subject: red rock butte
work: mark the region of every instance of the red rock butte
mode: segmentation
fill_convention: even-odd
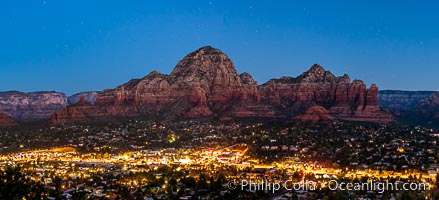
[[[333,121],[334,119],[324,107],[320,106],[311,106],[311,107],[307,109],[305,113],[294,118],[294,120],[306,122],[315,122],[313,123],[320,122],[326,122]]]
[[[113,89],[105,90],[99,94],[94,105],[82,103],[66,107],[54,113],[49,120],[54,124],[67,124],[77,122],[84,122],[103,121],[120,117],[141,117],[157,119],[216,119],[223,120],[241,118],[268,118],[284,120],[290,120],[297,116],[302,114],[310,107],[318,105],[328,111],[331,118],[342,120],[387,123],[394,119],[391,115],[381,110],[378,104],[378,87],[373,84],[368,90],[362,81],[356,80],[351,82],[348,75],[337,77],[319,65],[315,64],[307,71],[297,77],[283,77],[279,79],[273,79],[259,86],[249,73],[239,74],[230,58],[218,49],[207,46],[199,49],[189,54],[179,61],[169,76],[155,71],[140,79],[134,79]]]
[[[8,115],[4,113],[0,113],[0,127],[9,127],[16,126],[17,124],[17,122],[11,119]]]

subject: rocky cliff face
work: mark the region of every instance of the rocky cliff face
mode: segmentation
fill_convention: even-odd
[[[247,73],[238,74],[231,60],[220,50],[207,46],[190,53],[179,62],[169,76],[155,71],[141,79],[134,79],[114,89],[106,90],[99,94],[94,105],[78,105],[70,106],[55,113],[51,118],[51,123],[60,124],[91,119],[101,120],[110,117],[154,116],[158,118],[212,118],[224,120],[235,118],[264,117],[289,119],[302,113],[311,106],[320,105],[329,110],[331,115],[339,119],[359,121],[388,122],[392,120],[391,116],[381,111],[378,105],[378,88],[373,84],[368,90],[362,81],[351,82],[347,75],[340,77],[335,76],[318,65],[314,65],[310,70],[295,78],[287,77],[272,80],[260,86],[253,79],[251,75]]]
[[[107,110],[97,106],[93,106],[87,102],[87,98],[85,96],[81,96],[79,101],[73,105],[67,106],[53,113],[49,120],[53,123],[57,123],[80,122],[86,122],[91,121],[104,120],[109,119],[109,112],[112,110],[110,109]]]
[[[391,111],[403,111],[415,109],[421,101],[426,99],[431,96],[434,92],[430,91],[410,91],[388,90],[384,90],[379,92],[379,102],[382,107]]]
[[[0,113],[0,127],[9,127],[17,125],[17,123],[13,120],[6,114],[4,113]]]
[[[277,113],[290,117],[302,113],[311,106],[316,105],[322,106],[329,111],[332,116],[339,119],[353,121],[362,121],[387,123],[393,120],[392,116],[380,110],[378,103],[378,87],[373,84],[368,90],[362,81],[356,80],[351,82],[349,76],[345,74],[341,77],[337,77],[317,64],[312,66],[310,70],[297,77],[283,77],[279,79],[273,79],[258,87],[261,94],[261,100],[275,107]]]
[[[97,97],[100,92],[96,91],[91,91],[87,92],[81,92],[68,97],[67,100],[68,105],[72,105],[78,103],[80,101],[81,97],[84,97],[86,102],[93,105],[95,102]]]
[[[428,108],[426,109],[434,108],[432,109],[439,107],[439,92],[435,92],[437,93],[434,93],[428,97],[420,101],[417,106],[419,108]]]
[[[0,112],[6,113],[14,119],[27,121],[28,120],[35,120],[46,119],[50,117],[53,112],[66,106],[67,104],[66,100],[66,96],[64,93],[54,92],[34,92],[28,93],[13,91],[8,92],[0,92]]]
[[[414,125],[434,126],[437,127],[439,126],[439,93],[431,91],[407,91],[388,90],[384,91],[380,91],[380,103],[383,108],[387,110],[395,116],[398,121]]]
[[[419,102],[418,106],[416,107],[415,112],[418,115],[422,116],[425,120],[428,123],[436,125],[439,125],[439,92],[436,92],[427,98]]]
[[[0,112],[6,113],[13,118],[17,120],[25,121],[42,120],[47,119],[56,111],[68,105],[72,105],[80,101],[81,96],[84,96],[87,103],[94,104],[96,98],[99,92],[82,92],[69,97],[67,97],[64,93],[56,92],[32,92],[28,93],[15,91],[11,91],[7,92],[0,92]]]
[[[104,113],[108,116],[136,116],[140,115],[161,116],[168,118],[177,118],[181,117],[185,118],[216,117],[225,119],[240,115],[258,115],[259,107],[264,108],[265,106],[258,105],[258,99],[257,84],[248,73],[238,74],[231,60],[223,53],[219,50],[208,46],[201,48],[194,52],[188,55],[178,63],[170,75],[162,74],[158,72],[154,71],[142,79],[135,79],[114,89],[103,91],[96,99],[94,110],[100,110],[96,113]],[[52,117],[52,121],[59,123],[67,122],[70,118],[74,118],[80,121],[82,117],[76,117],[73,111],[68,116],[58,113]],[[77,115],[84,115],[94,117],[94,111],[88,112],[85,106],[83,113]],[[261,115],[272,115],[275,113],[265,112]]]

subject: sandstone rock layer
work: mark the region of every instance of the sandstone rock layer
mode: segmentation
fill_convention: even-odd
[[[178,62],[171,74],[167,75],[154,71],[141,79],[134,79],[114,89],[105,90],[98,95],[94,105],[86,104],[78,104],[61,109],[52,115],[51,122],[55,124],[61,124],[94,120],[104,120],[117,117],[146,117],[158,119],[177,119],[208,118],[224,120],[238,118],[269,118],[290,119],[303,113],[311,106],[319,105],[326,110],[335,118],[345,120],[379,122],[386,123],[392,121],[392,116],[380,110],[378,103],[378,88],[373,84],[368,90],[362,81],[355,81],[351,82],[348,76],[337,77],[330,72],[317,65],[312,66],[310,70],[295,78],[291,77],[285,77],[278,79],[273,79],[262,85],[258,85],[249,73],[238,74],[231,59],[218,49],[206,46],[191,53]]]
[[[79,102],[81,97],[85,97],[86,102],[93,105],[94,104],[97,97],[99,93],[100,92],[94,91],[90,91],[88,92],[84,92],[78,93],[68,97],[67,100],[68,105],[72,105],[77,103],[78,102]]]
[[[28,93],[13,91],[7,92],[0,92],[0,112],[6,113],[12,118],[18,120],[26,121],[46,119],[50,117],[55,111],[61,109],[67,105],[66,99],[68,99],[64,93],[54,92],[34,92]]]

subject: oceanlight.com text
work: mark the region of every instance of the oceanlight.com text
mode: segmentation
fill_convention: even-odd
[[[431,189],[429,185],[425,183],[416,183],[418,182],[407,183],[396,181],[398,182],[381,181],[383,182],[374,181],[370,181],[362,183],[360,182],[346,182],[335,180],[314,182],[314,181],[304,181],[295,182],[291,180],[280,181],[276,180],[258,179],[244,179],[240,180],[233,180],[229,181],[228,186],[230,190],[240,189],[254,192],[257,191],[263,191],[275,193],[279,191],[313,191],[325,189],[328,189],[332,191],[374,191],[379,193],[383,193],[386,191],[426,191]]]

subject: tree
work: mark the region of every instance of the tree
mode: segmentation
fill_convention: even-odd
[[[43,199],[47,196],[43,195],[48,192],[44,189],[43,185],[30,179],[25,177],[25,175],[20,172],[20,168],[16,167],[15,168],[7,167],[4,171],[0,171],[0,199],[16,200],[23,199]]]

